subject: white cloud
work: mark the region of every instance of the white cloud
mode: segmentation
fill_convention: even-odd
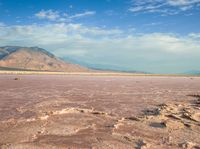
[[[2,22],[0,22],[0,26],[4,26],[6,25]]]
[[[83,17],[88,16],[95,15],[97,13],[94,11],[84,11],[86,12],[76,14],[68,17],[70,18],[70,19]]]
[[[143,25],[145,26],[157,26],[163,24],[160,22],[153,22],[149,23]]]
[[[73,15],[69,15],[66,13],[61,13],[57,11],[49,10],[43,10],[39,11],[39,12],[35,14],[35,18],[36,17],[39,19],[44,19],[57,22],[69,22],[73,19],[75,19],[83,17],[91,16],[96,14],[96,12],[94,11],[87,11],[80,13],[75,14]]]
[[[196,7],[199,7],[200,1],[200,0],[147,0],[143,1],[137,0],[132,0],[131,3],[132,6],[129,9],[129,11],[136,13],[159,13],[163,15],[174,15],[179,13],[183,11],[186,11],[192,9]]]
[[[192,33],[188,35],[191,37],[194,38],[199,38],[200,40],[200,33]]]
[[[58,11],[48,10],[42,10],[34,15],[36,16],[36,17],[40,19],[47,19],[53,21],[59,18],[60,18],[59,12]]]
[[[185,71],[185,69],[192,69],[199,68],[199,64],[200,48],[199,35],[198,33],[194,33],[184,36],[180,36],[172,34],[158,33],[138,34],[130,33],[117,29],[104,29],[96,27],[89,27],[79,24],[74,24],[56,23],[58,24],[36,25],[0,26],[0,46],[9,45],[32,46],[39,46],[48,50],[54,53],[58,56],[67,56],[87,62],[100,64],[107,63],[107,64],[120,66],[124,68],[135,70],[146,70],[151,72],[166,71]],[[172,68],[176,66],[176,68]]]
[[[167,3],[172,6],[181,6],[179,7],[184,6],[192,5],[200,3],[200,0],[167,0]]]

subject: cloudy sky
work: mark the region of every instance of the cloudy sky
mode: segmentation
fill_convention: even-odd
[[[200,0],[0,0],[0,46],[10,45],[25,46],[37,46],[45,49],[64,59],[71,60],[87,65],[100,68],[106,68],[133,71],[135,70],[156,73],[180,73],[195,70],[200,70]]]

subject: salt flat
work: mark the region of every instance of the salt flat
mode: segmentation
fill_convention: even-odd
[[[16,75],[0,74],[0,142],[1,148],[185,148],[196,148],[200,147],[200,100],[198,95],[200,95],[200,77],[154,76],[115,76],[75,75]],[[16,81],[15,78],[21,78]]]

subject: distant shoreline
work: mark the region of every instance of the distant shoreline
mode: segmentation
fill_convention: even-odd
[[[200,77],[200,75],[192,75],[176,74],[147,74],[133,73],[117,72],[63,72],[47,71],[34,71],[36,70],[30,71],[25,71],[19,70],[21,71],[9,70],[0,70],[0,74],[8,74],[25,75],[73,75],[90,76],[159,76],[176,77]]]

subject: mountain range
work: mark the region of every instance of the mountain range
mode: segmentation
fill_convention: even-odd
[[[0,69],[7,70],[23,70],[50,71],[54,71],[73,72],[85,72],[90,71],[88,68],[80,66],[81,65],[69,63],[62,60],[57,57],[44,49],[37,47],[29,47],[9,46],[3,46],[5,47],[0,47]]]
[[[11,70],[26,71],[24,70],[33,71],[46,71],[67,72],[92,72],[97,71],[112,72],[119,72],[140,73],[146,73],[148,72],[134,71],[128,71],[122,70],[122,68],[121,67],[105,65],[95,64],[90,64],[77,60],[73,59],[73,57],[63,57],[63,59],[57,57],[53,54],[44,49],[37,47],[31,47],[9,46],[3,46],[5,47],[0,47],[0,70]],[[196,75],[200,75],[200,71],[194,70],[193,71],[189,71],[179,74]]]

